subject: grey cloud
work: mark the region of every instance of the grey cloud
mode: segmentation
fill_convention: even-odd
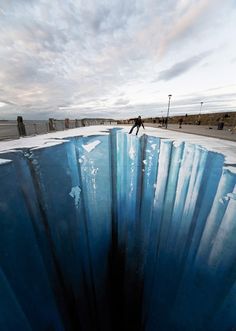
[[[0,99],[0,103],[1,102],[5,104],[11,105],[15,105],[16,104],[8,100],[2,99]]]
[[[159,74],[158,80],[163,80],[167,81],[172,79],[188,71],[193,67],[202,61],[206,57],[211,53],[209,52],[205,52],[195,56],[191,57],[186,60],[179,62],[173,65],[173,66],[166,70],[161,71]]]
[[[1,106],[1,114],[14,114],[24,108],[25,113],[32,116],[46,116],[54,112],[54,117],[65,115],[59,108],[60,105],[76,105],[96,101],[100,104],[116,95],[117,99],[112,108],[84,108],[83,114],[107,114],[118,113],[120,117],[125,116],[129,112],[135,116],[136,108],[139,113],[144,109],[148,114],[155,114],[156,110],[166,106],[161,104],[134,106],[128,101],[132,99],[132,91],[124,94],[125,86],[131,86],[139,82],[148,82],[154,77],[149,75],[151,67],[155,72],[157,63],[153,61],[152,55],[156,53],[160,40],[169,30],[170,36],[166,43],[180,39],[183,33],[188,33],[190,25],[198,28],[197,19],[191,22],[186,17],[193,0],[189,2],[182,1],[182,7],[173,0],[169,1],[139,0],[133,1],[119,0],[98,2],[90,0],[85,1],[31,0],[13,0],[3,2],[4,6],[0,5],[3,13],[0,17],[0,59],[1,63],[0,82],[0,98],[14,102],[14,108],[9,104],[8,112]],[[189,70],[203,59],[205,52],[179,63],[160,73],[159,79],[167,81]],[[183,26],[176,23],[183,14],[188,23]],[[76,109],[68,113],[72,116],[77,116]],[[172,35],[177,24],[178,34]],[[175,17],[177,12],[182,15]]]
[[[48,119],[50,116],[58,119],[63,119],[67,117],[72,119],[77,118],[93,117],[94,118],[105,118],[103,117],[118,119],[134,117],[140,114],[143,118],[148,117],[159,117],[166,116],[167,108],[167,102],[154,102],[149,104],[143,104],[143,103],[132,105],[133,104],[124,105],[119,107],[113,106],[108,108],[104,107],[98,107],[100,108],[93,107],[92,109],[87,107],[70,110],[60,109],[54,106],[46,106],[42,109],[33,105],[28,105],[28,107],[21,107],[20,110],[15,107],[9,105],[1,108],[1,118],[4,119],[4,115],[8,114],[8,118],[15,119],[20,114],[26,119]],[[188,97],[179,98],[178,100],[173,99],[171,105],[170,112],[170,116],[178,114],[194,114],[199,113],[200,102],[201,98],[189,95]],[[234,107],[228,104],[226,99],[216,102],[212,100],[203,104],[202,113],[207,112],[235,111]]]
[[[222,87],[206,90],[200,93],[190,94],[192,95],[187,94],[180,96],[179,95],[178,101],[175,101],[176,103],[181,104],[189,104],[190,102],[193,104],[197,103],[198,105],[203,100],[204,104],[208,103],[217,102],[217,103],[233,101],[236,100],[236,93],[224,93],[220,92],[220,89],[224,87],[222,85]],[[215,94],[211,93],[215,91]]]
[[[37,86],[51,92],[43,94],[49,98],[48,102],[59,103],[53,97],[58,94],[68,102],[74,98],[75,90],[79,90],[81,95],[86,94],[87,84],[92,95],[100,90],[100,98],[104,92],[110,89],[122,80],[128,79],[131,74],[127,74],[131,66],[121,70],[126,73],[121,77],[117,69],[123,61],[119,54],[120,42],[113,43],[113,39],[109,40],[104,33],[105,29],[111,32],[121,28],[122,23],[119,27],[121,9],[117,12],[110,4],[98,11],[99,6],[88,2],[86,6],[87,15],[81,16],[84,12],[83,8],[76,4],[62,5],[61,10],[49,4],[47,10],[55,9],[53,22],[47,20],[47,11],[43,10],[43,2],[38,1],[38,5],[28,6],[24,3],[23,9],[17,5],[18,15],[16,9],[14,19],[6,15],[5,24],[6,38],[1,42],[4,49],[10,49],[2,55],[3,70],[6,77],[3,86],[11,86],[12,94],[14,89],[23,90]],[[94,19],[100,22],[99,26],[105,24],[106,28],[101,28],[98,36],[92,27]],[[121,16],[128,17],[132,7],[130,3],[127,13],[125,7],[117,1],[117,7],[124,8]],[[36,94],[34,98],[35,102],[40,102]],[[103,83],[101,87],[96,86],[102,81]],[[13,51],[15,40],[19,41],[15,46]],[[10,30],[10,38],[6,37]],[[10,39],[14,34],[14,40]],[[114,65],[118,60],[118,66]],[[59,88],[62,84],[65,88]]]
[[[169,22],[165,22],[165,26],[162,27],[165,33],[163,35],[160,39],[158,50],[159,57],[163,57],[169,49],[173,48],[178,50],[178,48],[184,41],[186,47],[186,43],[191,44],[194,39],[198,36],[205,36],[208,31],[212,30],[212,25],[209,24],[210,21],[215,22],[213,26],[218,23],[215,19],[224,12],[227,13],[228,5],[219,0],[199,0],[196,4],[196,1],[191,0],[187,1],[183,1],[184,6],[179,6],[180,2],[173,1],[169,17],[167,16]],[[171,20],[171,26],[169,23]]]
[[[119,105],[117,106],[121,105],[125,105],[129,104],[129,100],[127,99],[123,99],[121,98],[117,100],[114,104],[115,105]]]

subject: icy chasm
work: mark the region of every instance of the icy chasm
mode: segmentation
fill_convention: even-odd
[[[55,146],[15,151],[1,154],[0,181],[0,331],[98,330],[192,331],[228,331],[236,328],[236,175],[224,168],[224,157],[199,146],[186,143],[177,144],[172,141],[144,135],[140,139],[113,129],[107,136],[75,137]]]

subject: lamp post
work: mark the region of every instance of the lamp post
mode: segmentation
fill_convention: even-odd
[[[204,102],[200,102],[200,109],[198,119],[198,125],[202,124],[201,123],[201,114],[203,103]]]
[[[200,111],[199,115],[201,116],[201,112],[203,104],[203,102],[201,102],[200,105]]]
[[[166,121],[166,129],[168,126],[168,121],[170,106],[170,100],[172,96],[171,94],[169,95],[168,96],[169,99],[168,104],[167,116]]]

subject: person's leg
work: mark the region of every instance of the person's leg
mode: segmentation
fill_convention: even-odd
[[[138,124],[137,127],[136,135],[138,135],[138,133],[140,126]]]
[[[133,130],[136,126],[136,124],[134,124],[131,129],[129,133],[130,134],[131,134]]]

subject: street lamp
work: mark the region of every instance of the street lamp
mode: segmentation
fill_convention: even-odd
[[[203,103],[204,102],[200,102],[200,109],[198,119],[198,125],[202,124],[201,123],[201,114]]]
[[[201,116],[201,112],[203,104],[203,102],[201,102],[200,105],[200,111],[199,115]]]
[[[168,125],[168,123],[169,112],[170,106],[170,100],[172,96],[171,94],[169,95],[168,96],[169,99],[168,104],[167,116],[166,121],[166,129]]]

